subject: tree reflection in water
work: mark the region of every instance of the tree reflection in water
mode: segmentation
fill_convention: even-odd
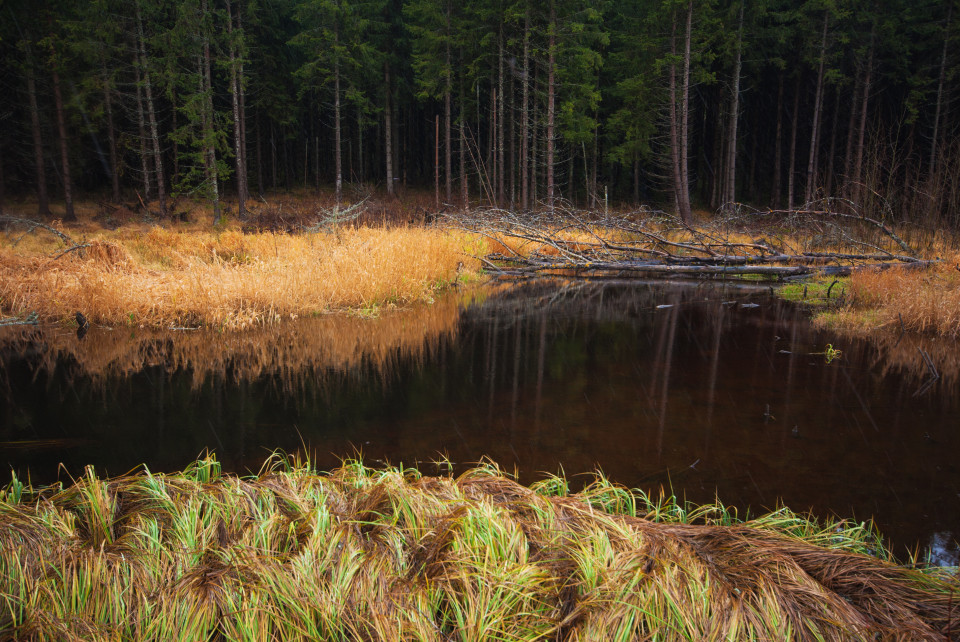
[[[268,450],[309,448],[321,467],[336,467],[340,458],[361,453],[366,461],[420,466],[429,474],[436,460],[450,461],[455,471],[489,456],[527,483],[562,468],[568,475],[602,469],[608,477],[627,486],[672,491],[693,501],[720,501],[754,513],[785,503],[795,510],[877,520],[882,532],[902,546],[929,546],[935,533],[948,543],[960,525],[960,471],[953,453],[960,452],[960,399],[956,393],[960,356],[947,345],[909,337],[860,341],[813,328],[800,307],[771,298],[767,285],[557,279],[494,284],[475,299],[452,296],[415,310],[383,312],[376,320],[337,316],[303,320],[236,334],[205,332],[152,333],[139,330],[92,328],[82,343],[67,328],[20,329],[0,337],[1,459],[21,474],[46,482],[56,477],[58,462],[74,475],[92,463],[103,473],[120,474],[144,462],[153,470],[178,470],[204,449],[214,449],[227,470],[240,472],[259,466]],[[942,378],[921,395],[915,395],[929,374],[916,348],[929,352]],[[843,353],[829,364],[822,353],[829,342]]]

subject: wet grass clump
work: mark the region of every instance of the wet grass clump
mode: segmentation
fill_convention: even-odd
[[[90,470],[70,487],[33,490],[13,480],[0,499],[0,638],[45,640],[150,639],[303,640],[615,640],[956,638],[960,633],[960,582],[950,571],[909,569],[890,560],[875,532],[861,524],[821,524],[783,509],[746,522],[720,505],[695,508],[622,488],[600,476],[580,493],[571,494],[564,478],[551,477],[525,488],[489,464],[456,477],[428,477],[407,468],[372,469],[353,461],[330,473],[318,473],[309,463],[274,457],[255,478],[221,475],[218,462],[208,457],[171,476],[146,473],[101,480]]]

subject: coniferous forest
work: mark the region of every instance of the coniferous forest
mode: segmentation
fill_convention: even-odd
[[[236,202],[241,216],[249,199],[268,192],[305,187],[328,190],[347,201],[357,185],[391,194],[407,187],[435,190],[449,207],[491,205],[518,210],[551,208],[562,199],[583,208],[650,203],[689,217],[692,209],[714,210],[739,201],[763,208],[794,209],[831,197],[847,199],[883,218],[948,226],[960,224],[960,106],[957,102],[960,65],[960,19],[953,0],[790,0],[548,0],[175,0],[10,1],[0,8],[0,199],[34,198],[41,214],[71,219],[74,199],[93,196],[102,200],[140,199],[165,215],[171,199],[187,196],[207,198],[218,211],[224,196]]]

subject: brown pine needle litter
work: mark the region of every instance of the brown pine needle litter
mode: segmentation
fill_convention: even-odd
[[[0,497],[0,638],[26,640],[705,640],[773,640],[960,639],[960,584],[955,570],[910,568],[893,563],[870,528],[845,522],[821,524],[783,509],[745,522],[720,505],[695,508],[624,489],[599,476],[584,491],[570,495],[566,481],[553,476],[525,488],[488,463],[457,477],[427,477],[412,469],[371,469],[354,460],[325,475],[300,459],[273,456],[255,478],[222,475],[217,461],[209,456],[170,476],[145,472],[103,481],[90,470],[69,488],[30,489],[14,479]]]

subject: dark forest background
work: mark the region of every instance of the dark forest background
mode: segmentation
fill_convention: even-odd
[[[46,1],[7,0],[0,8],[0,199],[37,198],[40,215],[50,215],[49,199],[57,199],[56,214],[69,220],[77,193],[106,201],[140,197],[165,213],[172,197],[201,196],[219,205],[226,192],[244,212],[246,201],[268,191],[307,187],[328,190],[347,201],[368,192],[435,187],[448,206],[488,204],[515,209],[551,208],[562,197],[582,208],[653,203],[689,215],[690,208],[716,209],[737,201],[772,208],[801,208],[831,197],[853,201],[879,217],[947,226],[960,225],[960,108],[957,104],[959,17],[955,0],[747,0],[733,1],[647,0],[472,0],[124,0]]]

